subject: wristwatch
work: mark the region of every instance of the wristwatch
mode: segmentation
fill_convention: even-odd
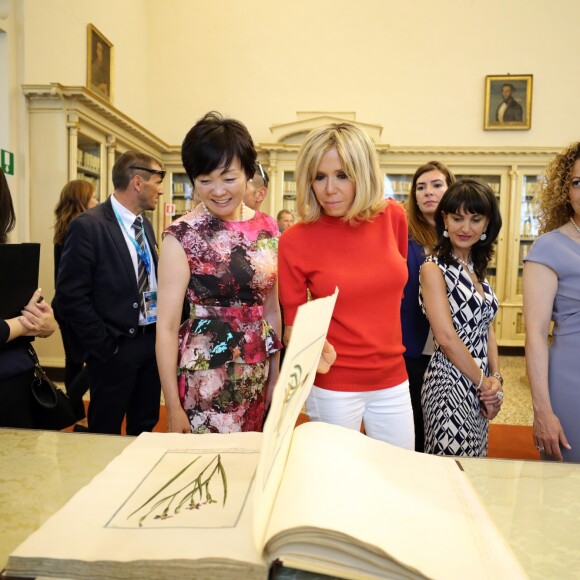
[[[504,384],[504,380],[501,374],[497,372],[496,372],[491,375],[491,376],[497,378],[500,382],[502,388]]]

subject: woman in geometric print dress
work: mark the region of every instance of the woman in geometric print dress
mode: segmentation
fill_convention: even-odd
[[[165,231],[159,265],[157,341],[157,360],[167,409],[168,431],[202,433],[214,432],[261,431],[266,405],[278,375],[278,352],[282,345],[277,335],[280,331],[280,315],[277,292],[277,250],[279,233],[276,222],[270,217],[242,204],[247,184],[255,172],[256,155],[251,137],[244,126],[237,121],[210,112],[190,130],[182,146],[183,164],[201,202],[197,208],[171,224]],[[179,324],[184,296],[189,304],[189,320]]]
[[[502,378],[499,372],[499,358],[492,323],[499,304],[485,276],[486,267],[493,253],[492,247],[501,227],[501,218],[497,201],[490,187],[479,181],[470,179],[456,182],[443,196],[437,208],[436,223],[438,238],[433,255],[427,257],[420,274],[420,301],[434,333],[435,351],[426,371],[422,392],[425,433],[425,452],[440,455],[486,456],[488,444],[488,423],[499,411],[503,399]]]

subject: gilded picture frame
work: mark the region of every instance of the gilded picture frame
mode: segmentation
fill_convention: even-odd
[[[87,49],[87,88],[104,99],[112,103],[113,97],[113,45],[93,24],[88,24]]]
[[[532,102],[533,74],[525,75],[489,75],[485,77],[485,97],[484,130],[529,130],[531,126]]]

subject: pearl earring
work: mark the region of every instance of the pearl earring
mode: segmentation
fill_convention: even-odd
[[[449,234],[447,230],[444,230],[443,235],[443,237],[448,238],[449,238]]]

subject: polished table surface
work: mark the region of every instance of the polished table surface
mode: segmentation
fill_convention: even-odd
[[[496,525],[531,578],[580,578],[580,464],[563,464],[528,461],[461,458],[460,463]],[[24,539],[70,499],[76,491],[85,485],[132,441],[130,437],[8,429],[0,429],[0,519],[2,526],[0,537],[0,570],[4,568],[9,555]],[[66,542],[68,531],[62,530],[61,541]]]

